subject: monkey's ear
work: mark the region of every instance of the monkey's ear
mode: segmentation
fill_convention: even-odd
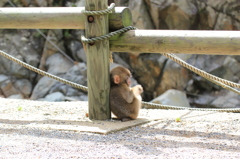
[[[120,77],[118,75],[114,75],[113,77],[114,81],[115,84],[119,84],[120,82]]]

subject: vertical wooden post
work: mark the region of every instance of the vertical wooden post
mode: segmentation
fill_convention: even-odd
[[[90,44],[86,44],[85,48],[87,56],[87,67],[88,89],[89,115],[90,119],[100,120],[111,119],[111,113],[109,105],[109,96],[110,86],[109,67],[110,64],[109,59],[109,40],[103,40]],[[107,34],[109,30],[108,14],[104,14],[102,15],[86,15],[85,28],[85,37],[90,38],[95,37]],[[85,9],[88,11],[97,11],[107,9],[108,5],[107,0],[85,0]]]

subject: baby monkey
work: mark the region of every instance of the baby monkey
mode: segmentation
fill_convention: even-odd
[[[131,76],[131,74],[129,70],[123,67],[119,66],[114,68],[113,68],[110,73],[110,107],[112,112],[117,118],[118,119],[124,122],[125,121],[136,119],[139,113],[139,111],[141,107],[141,103],[142,99],[141,94],[143,91],[143,89],[141,85],[137,85],[131,88],[130,86],[131,82],[130,80]]]

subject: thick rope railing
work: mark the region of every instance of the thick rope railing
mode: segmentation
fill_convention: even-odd
[[[148,109],[166,109],[179,110],[183,110],[200,111],[211,111],[222,112],[226,112],[231,113],[229,112],[238,113],[240,112],[240,108],[216,108],[218,109],[214,108],[191,108],[187,107],[175,106],[166,105],[151,103],[142,101],[142,104],[143,108]]]
[[[184,61],[175,55],[171,53],[161,53],[165,56],[173,60],[179,64],[187,68],[197,74],[222,87],[229,90],[234,92],[238,94],[240,94],[240,91],[237,90],[233,88],[230,88],[233,87],[240,88],[240,84],[235,83],[215,76],[208,73],[195,67],[188,64]],[[129,26],[107,34],[102,36],[91,38],[86,38],[86,37],[82,35],[81,37],[81,41],[84,43],[91,43],[102,40],[108,39],[116,35],[126,32],[130,30],[136,30],[137,28],[130,26]],[[111,9],[112,11],[115,5],[113,2],[108,9],[100,11],[84,11],[85,14],[99,15],[100,14],[109,14]],[[231,87],[229,87],[230,85]]]
[[[235,83],[221,78],[217,77],[206,72],[195,67],[188,64],[184,61],[175,55],[171,53],[161,53],[165,56],[173,60],[179,64],[185,67],[199,75],[205,78],[215,80],[219,82],[223,83],[232,87],[240,88],[240,84]]]
[[[85,86],[80,85],[70,81],[64,79],[51,74],[36,68],[8,54],[1,50],[0,51],[0,55],[1,55],[8,59],[17,63],[26,68],[42,75],[56,80],[60,82],[64,83],[73,87],[87,92],[88,90],[89,89]],[[220,109],[202,108],[193,108],[174,106],[166,105],[150,103],[148,102],[144,102],[142,101],[143,108],[150,109],[165,109],[182,110],[187,110],[204,111],[210,111],[227,112],[240,112],[240,108],[236,108]]]
[[[130,30],[136,30],[137,28],[132,26],[128,26],[128,27],[123,28],[113,32],[111,32],[105,35],[97,37],[91,38],[89,38],[89,39],[82,35],[81,37],[81,41],[84,43],[90,43],[102,40],[108,39],[114,36],[119,34],[124,33]]]
[[[4,52],[5,51],[0,50],[0,55],[1,55],[12,61],[13,61],[21,65],[26,68],[35,72],[44,76],[46,76],[50,78],[54,79],[58,81],[66,84],[71,86],[82,90],[87,92],[88,90],[89,89],[85,86],[80,85],[70,81],[64,79],[51,74],[36,68],[24,62],[23,62],[20,60]]]
[[[216,84],[235,93],[240,94],[240,91],[236,90],[238,89],[231,88],[233,87],[240,88],[240,84],[235,83],[221,78],[217,77],[206,72],[195,67],[191,65],[190,65],[175,55],[171,53],[161,53],[165,56],[190,70],[199,75]],[[82,42],[86,43],[90,43],[95,42],[97,41],[106,39],[116,35],[119,34],[126,32],[129,30],[133,30],[137,29],[137,28],[130,26],[125,28],[124,28],[114,32],[112,32],[106,35],[93,38],[88,39],[83,36],[82,37]]]
[[[188,64],[173,54],[165,53],[161,53],[165,56],[173,60],[183,66],[189,69],[203,77],[215,83],[220,85],[224,88],[226,88],[239,94],[239,91],[232,88],[226,85],[229,85],[235,87],[240,88],[239,84],[234,83],[217,77],[209,74]],[[26,68],[44,76],[51,78],[76,88],[87,92],[88,88],[86,87],[64,79],[51,74],[36,68],[8,54],[3,51],[0,50],[0,54],[8,59],[13,61],[21,65]],[[144,107],[144,108],[151,109],[165,109],[186,110],[207,111],[229,112],[240,112],[240,108],[225,109],[197,108],[193,108],[174,106],[150,103],[146,102],[141,102]],[[130,26],[129,27],[123,28],[121,29],[102,36],[89,39],[88,39],[83,36],[81,38],[83,43],[90,43],[110,38],[113,36],[126,32],[130,30],[134,30],[137,28]],[[112,13],[111,12],[116,5],[113,2],[108,9],[100,11],[83,11],[85,14],[90,15],[96,15]]]

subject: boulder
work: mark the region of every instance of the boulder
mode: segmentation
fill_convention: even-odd
[[[38,82],[34,88],[31,96],[30,99],[34,100],[45,97],[48,93],[53,85],[57,83],[57,81],[48,77],[45,77],[45,76],[41,78]]]
[[[187,0],[181,0],[177,1],[171,0],[166,1],[164,0],[146,0],[147,4],[150,8],[149,11],[153,20],[154,24],[157,29],[182,29],[180,30],[187,29],[191,29],[191,28],[195,21],[198,10],[197,6],[195,5],[193,1]]]
[[[9,77],[3,74],[0,74],[0,85],[9,79]]]
[[[85,85],[86,87],[87,83],[87,67],[85,63],[78,63],[74,65],[66,71],[66,72],[63,76],[63,78],[72,82],[73,82],[77,83],[81,85]]]
[[[218,108],[240,108],[240,96],[237,94],[233,92],[229,91],[221,91],[224,92],[224,95],[220,96],[216,98],[214,98],[216,99],[212,101],[211,104]]]
[[[29,98],[32,91],[32,85],[30,81],[26,79],[18,79],[14,84],[14,85],[19,91],[20,93],[21,91],[21,96],[23,96],[25,98]]]
[[[86,54],[83,47],[83,46],[81,42],[77,40],[71,40],[67,42],[67,47],[70,52],[70,53],[75,61],[85,62],[86,64],[87,60]]]
[[[150,102],[158,104],[168,105],[173,106],[190,107],[188,100],[185,93],[181,91],[172,89],[171,89],[167,91],[161,95],[151,101]]]
[[[4,81],[0,86],[0,88],[3,93],[5,97],[8,97],[12,95],[19,94],[19,92],[15,87],[13,83],[12,84],[11,80],[7,79],[9,80]]]
[[[40,7],[47,7],[48,3],[48,1],[46,0],[35,0],[36,5]]]
[[[217,0],[219,1],[213,0],[208,0],[204,1],[196,1],[196,5],[198,6],[199,13],[198,11],[198,23],[198,29],[205,30],[237,30],[240,28],[240,24],[239,20],[240,18],[239,9],[237,9],[240,5],[238,0],[226,1],[228,0]]]
[[[32,65],[37,66],[39,59],[38,53],[37,53],[33,47],[32,43],[29,41],[23,36],[18,35],[16,34],[12,34],[7,32],[7,33],[1,35],[0,40],[0,46],[2,50],[16,58],[22,61]],[[35,76],[37,74],[20,65],[13,61],[11,61],[6,58],[2,56],[0,56],[0,63],[1,61],[0,69],[0,73],[4,74],[8,74],[10,70],[11,71],[11,75],[17,78],[22,78],[33,79]]]
[[[158,61],[157,60],[162,56],[159,54],[149,54],[145,53],[147,54],[140,54],[139,56],[128,54],[120,55],[120,57],[126,61],[130,66],[130,70],[132,74],[132,76],[136,79],[138,83],[142,85],[144,90],[143,97],[143,99],[148,101],[152,99],[153,99],[156,86],[158,86],[161,74],[162,68]]]
[[[149,14],[147,10],[147,6],[145,4],[144,0],[133,0],[129,1],[128,7],[129,7],[131,11],[133,16],[132,15],[133,25],[139,29],[153,29],[154,27],[154,26],[151,20],[151,16]]]
[[[8,97],[6,98],[13,99],[24,99],[24,98],[22,94],[15,94],[11,95]]]
[[[42,98],[38,100],[53,102],[62,101],[66,101],[63,99],[65,99],[63,94],[60,92],[55,92],[50,94],[49,93],[46,97],[45,95],[45,98]]]
[[[48,72],[55,75],[65,73],[73,66],[73,63],[71,62],[67,59],[61,54],[59,53],[57,53],[52,55],[47,59],[46,64],[47,72]]]
[[[188,82],[191,78],[191,73],[190,75],[189,70],[173,61],[168,59],[164,56],[162,56],[159,60],[159,62],[162,66],[162,72],[161,77],[157,80],[159,80],[159,82],[156,88],[156,91],[157,95],[161,94],[167,90],[170,89],[174,89],[172,88],[182,91],[187,87]],[[162,60],[163,59],[165,60]]]

